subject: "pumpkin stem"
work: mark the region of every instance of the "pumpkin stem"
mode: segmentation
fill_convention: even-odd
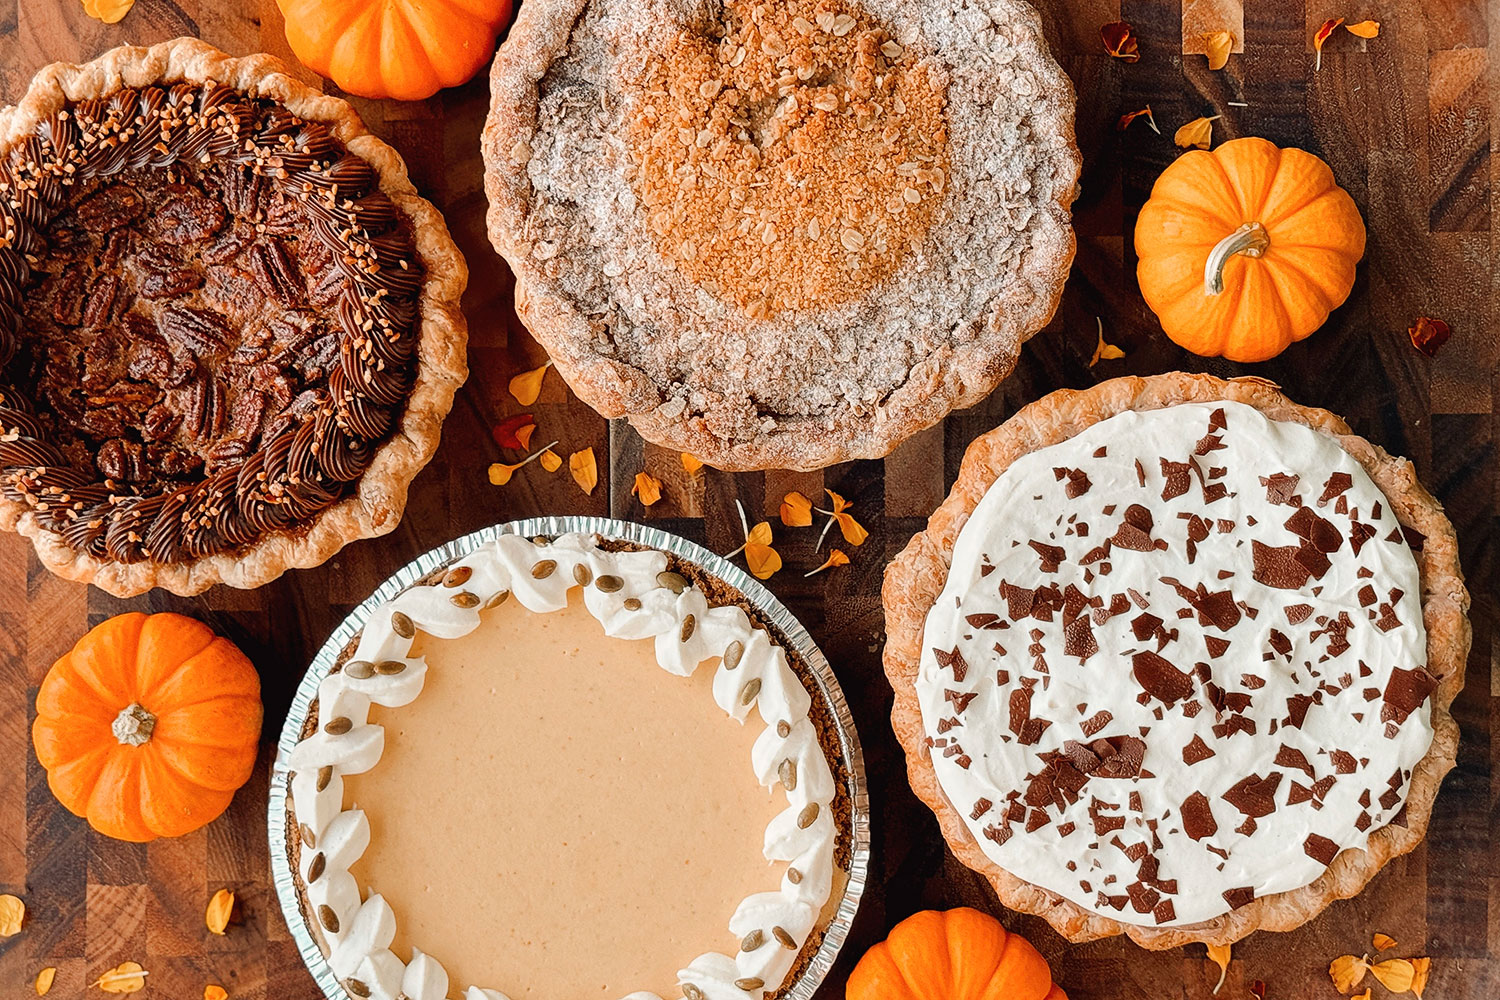
[[[156,717],[137,703],[133,703],[120,712],[112,725],[112,732],[120,744],[140,747],[149,741],[157,721]]]
[[[1265,226],[1258,222],[1248,222],[1219,242],[1208,255],[1204,272],[1204,288],[1207,295],[1214,296],[1223,292],[1223,271],[1229,259],[1236,254],[1259,259],[1271,245]]]

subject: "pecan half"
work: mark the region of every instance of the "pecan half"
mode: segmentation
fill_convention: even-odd
[[[163,310],[158,320],[158,328],[168,341],[182,346],[195,355],[200,357],[224,350],[232,333],[227,323],[217,314],[206,310],[180,307],[172,307]]]
[[[85,230],[92,233],[102,233],[121,228],[144,215],[146,210],[145,199],[137,190],[125,184],[115,184],[101,188],[77,205],[74,212]]]
[[[252,247],[250,254],[251,268],[257,282],[265,293],[287,307],[296,307],[306,302],[305,281],[283,242],[276,239],[268,239]]]
[[[203,240],[219,231],[225,223],[227,214],[223,205],[205,196],[193,194],[180,196],[167,202],[154,216],[154,228],[163,240],[179,245]]]
[[[147,299],[178,298],[203,285],[203,276],[197,271],[185,267],[166,271],[154,271],[149,273],[140,285],[140,295]]]

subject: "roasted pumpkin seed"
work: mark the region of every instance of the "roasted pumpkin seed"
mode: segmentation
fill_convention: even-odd
[[[385,676],[394,676],[404,672],[407,667],[406,661],[400,660],[384,660],[376,664],[375,669],[378,674]]]
[[[641,609],[642,603],[638,598],[627,598],[623,603],[624,609],[628,611],[636,611]]]
[[[740,700],[742,705],[749,706],[759,694],[762,686],[762,682],[760,678],[755,678],[746,684],[741,694]]]
[[[464,585],[472,576],[472,568],[467,566],[458,566],[449,570],[443,580],[443,587],[454,588]]]
[[[772,934],[780,945],[789,950],[796,950],[798,946],[794,938],[783,928],[778,925],[772,927]]]
[[[783,739],[787,738],[791,731],[791,726],[786,720],[778,720],[776,727],[776,731],[779,737]]]
[[[402,638],[410,639],[415,637],[415,627],[409,616],[399,611],[393,611],[390,620],[392,630]]]
[[[682,594],[688,588],[688,581],[682,575],[672,571],[663,571],[657,575],[656,579],[659,586],[669,589],[675,594]]]
[[[765,940],[763,932],[759,929],[754,929],[743,937],[740,946],[741,951],[750,952],[757,950],[764,944]]]
[[[797,782],[797,766],[794,760],[787,758],[782,761],[778,768],[778,777],[788,792],[796,789]]]
[[[309,866],[307,877],[308,882],[316,882],[324,874],[326,867],[326,857],[323,852],[318,852],[313,858]]]
[[[319,768],[315,785],[315,790],[320,793],[327,788],[331,780],[334,768],[330,765],[326,765]]]
[[[314,848],[316,845],[316,837],[312,829],[304,823],[299,825],[299,833],[303,844],[309,848]]]
[[[450,602],[455,606],[462,609],[471,609],[479,607],[481,602],[478,596],[468,591],[461,591],[450,597]]]
[[[348,992],[352,995],[361,998],[367,998],[371,996],[370,988],[362,981],[352,977],[345,980],[343,984]]]
[[[370,661],[362,660],[351,660],[343,666],[342,671],[345,675],[354,679],[368,679],[374,675],[374,666]]]
[[[338,736],[346,734],[352,730],[353,724],[351,720],[346,717],[340,716],[333,719],[324,727],[324,731],[330,735]]]
[[[574,566],[573,576],[576,582],[581,586],[587,586],[592,580],[592,571],[587,565],[580,563]]]
[[[532,567],[531,574],[535,579],[545,579],[551,576],[555,571],[557,564],[555,560],[541,560]]]
[[[509,590],[502,590],[497,593],[488,600],[484,606],[486,610],[498,607],[506,602],[510,596]]]
[[[726,649],[722,657],[722,663],[724,668],[731,671],[738,668],[744,652],[744,643],[735,639]]]
[[[323,927],[331,933],[338,933],[340,925],[338,917],[336,913],[331,907],[326,904],[321,904],[318,908],[318,914],[319,920]]]
[[[814,802],[809,802],[799,813],[797,819],[797,826],[801,829],[807,829],[815,823],[818,817],[820,810],[818,803]]]
[[[764,980],[759,977],[745,977],[734,980],[734,985],[741,990],[747,991],[759,990],[764,987]]]
[[[694,633],[696,626],[696,617],[692,614],[688,614],[683,621],[680,632],[680,642],[687,643]]]
[[[608,593],[615,593],[622,589],[623,585],[623,580],[618,576],[607,574],[598,577],[596,581],[596,586],[601,592]]]

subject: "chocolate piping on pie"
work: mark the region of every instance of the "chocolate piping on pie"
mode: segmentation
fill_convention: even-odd
[[[413,377],[417,304],[424,273],[409,226],[391,199],[380,190],[376,170],[333,136],[327,125],[304,120],[278,104],[249,97],[221,83],[181,84],[118,90],[107,97],[70,104],[41,122],[32,134],[13,147],[0,172],[0,359],[9,366],[24,342],[23,299],[35,275],[31,266],[47,248],[46,227],[69,208],[69,188],[125,172],[233,165],[248,184],[267,177],[287,203],[299,206],[331,258],[321,288],[335,271],[345,287],[336,298],[338,357],[322,384],[281,413],[282,420],[263,425],[275,434],[250,435],[260,447],[214,461],[202,478],[188,481],[161,474],[133,484],[81,470],[47,433],[54,416],[36,412],[29,398],[0,387],[0,493],[30,509],[41,526],[57,533],[74,549],[121,562],[172,562],[237,548],[265,533],[298,525],[351,492],[406,398]],[[164,309],[157,321],[163,332],[213,353],[214,321],[187,310]],[[284,294],[294,294],[297,275],[272,241],[247,251],[251,270]],[[207,425],[222,422],[223,384],[211,377],[200,382],[189,411]],[[140,461],[124,443],[97,452],[96,466]]]

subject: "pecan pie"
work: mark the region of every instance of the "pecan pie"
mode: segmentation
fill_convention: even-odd
[[[491,240],[516,272],[518,312],[577,393],[607,417],[626,416],[648,440],[696,454],[720,469],[815,468],[846,459],[883,456],[905,437],[988,394],[1012,369],[1022,342],[1052,317],[1074,250],[1069,214],[1079,171],[1070,83],[1048,53],[1036,12],[1020,0],[905,2],[896,0],[534,0],[524,6],[492,68],[492,107],[483,138]]]
[[[119,48],[86,65],[54,64],[39,73],[23,101],[0,121],[0,519],[32,538],[43,562],[57,573],[127,595],[157,586],[191,594],[218,582],[255,587],[293,566],[317,565],[349,540],[390,531],[399,519],[409,481],[431,455],[454,391],[464,377],[465,322],[457,307],[467,273],[436,209],[416,196],[394,151],[367,133],[348,105],[295,83],[269,56],[233,59],[196,40],[183,39],[146,49]]]
[[[1175,374],[1110,381],[1085,392],[1057,391],[970,446],[953,493],[886,573],[887,673],[897,691],[893,717],[914,789],[933,809],[956,856],[988,878],[1008,907],[1042,915],[1074,942],[1122,932],[1148,948],[1231,942],[1257,929],[1290,930],[1361,889],[1387,861],[1421,842],[1442,777],[1454,764],[1458,733],[1448,709],[1462,684],[1470,632],[1453,528],[1405,462],[1352,435],[1337,416],[1293,404],[1266,383]]]

